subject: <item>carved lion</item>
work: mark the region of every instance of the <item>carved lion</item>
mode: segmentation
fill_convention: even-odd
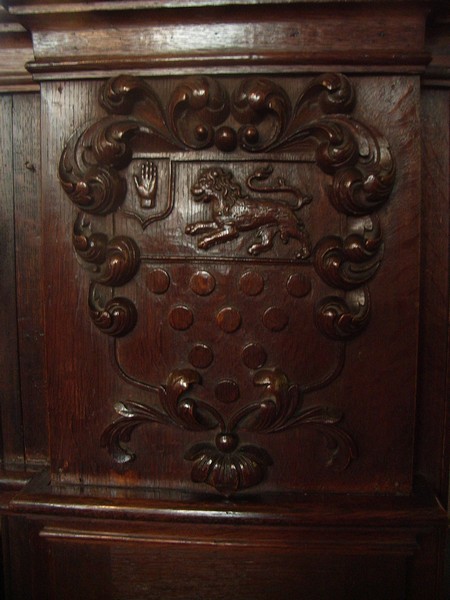
[[[185,232],[191,235],[203,234],[197,242],[198,247],[205,250],[216,244],[222,243],[238,237],[243,232],[257,229],[256,239],[247,251],[252,255],[257,255],[272,248],[275,236],[279,233],[281,241],[286,244],[292,238],[299,242],[300,248],[296,255],[300,259],[306,259],[311,253],[311,244],[303,223],[295,214],[302,206],[311,201],[310,197],[298,193],[295,205],[275,199],[255,198],[243,194],[240,186],[233,178],[232,173],[217,167],[212,167],[200,171],[196,181],[190,189],[195,201],[211,204],[212,219],[208,221],[201,221],[187,225]],[[288,190],[292,193],[296,188],[262,188],[258,191],[266,193],[270,190],[274,193]],[[248,183],[255,175],[246,180],[251,189],[257,190]]]

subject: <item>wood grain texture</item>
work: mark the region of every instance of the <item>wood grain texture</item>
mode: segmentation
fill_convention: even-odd
[[[450,50],[448,42],[448,38],[450,33],[450,10],[446,3],[442,3],[430,19],[429,25],[427,29],[426,46],[432,57],[425,74],[424,79],[424,85],[436,87],[449,87],[450,73]]]
[[[20,383],[23,419],[23,431],[27,464],[43,465],[48,461],[48,440],[47,411],[44,394],[45,384],[45,348],[44,337],[42,255],[43,225],[41,217],[40,98],[37,94],[19,94],[14,96],[13,114],[15,215],[16,272],[18,339],[20,362]]]
[[[2,457],[4,465],[10,466],[14,465],[18,467],[24,463],[24,445],[22,429],[22,411],[20,397],[20,384],[18,354],[16,297],[15,293],[16,279],[15,269],[16,265],[14,224],[15,216],[13,137],[13,99],[10,95],[0,96],[0,128],[2,133],[0,137],[0,151],[2,176],[0,180],[0,193],[2,200],[0,205],[1,215],[1,238],[3,250],[0,265],[0,290],[1,306],[0,317],[1,321],[0,352],[2,359],[2,367],[0,376],[2,445]]]
[[[449,361],[448,339],[449,331],[449,281],[447,273],[449,266],[449,202],[450,176],[449,172],[450,96],[447,90],[424,90],[422,94],[422,124],[423,128],[422,145],[423,174],[422,185],[423,193],[422,248],[422,296],[420,359],[419,398],[417,425],[418,444],[417,449],[418,468],[433,484],[440,495],[443,503],[447,505],[448,487],[448,383]],[[435,460],[442,453],[442,459]]]
[[[31,76],[25,67],[25,64],[33,59],[31,37],[24,27],[19,24],[15,18],[8,14],[2,5],[0,8],[0,92],[26,91],[38,89],[36,84],[33,83]]]
[[[202,8],[175,6],[146,11],[129,10],[126,23],[110,4],[104,4],[103,10],[88,12],[89,19],[70,17],[71,6],[67,7],[68,13],[58,12],[59,29],[48,27],[48,19],[55,6],[35,7],[29,6],[20,11],[20,20],[33,29],[34,72],[45,79],[51,72],[74,73],[82,71],[91,76],[109,68],[130,70],[135,68],[148,73],[156,69],[186,71],[201,68],[232,70],[244,65],[272,64],[279,69],[290,64],[293,69],[308,65],[322,65],[373,66],[403,69],[408,65],[417,71],[428,61],[424,50],[423,7],[412,2],[407,13],[394,4],[386,4],[374,16],[373,6],[342,3],[330,4],[280,4],[277,8],[277,19],[270,24],[270,10],[263,5],[237,5],[231,10],[213,3]],[[340,35],[336,36],[335,22],[339,18],[341,25]],[[83,13],[83,4],[73,7]],[[130,5],[130,9],[139,9],[139,5]],[[114,34],[120,27],[120,39]],[[357,31],[358,45],[353,42]],[[401,25],[398,18],[402,14]]]

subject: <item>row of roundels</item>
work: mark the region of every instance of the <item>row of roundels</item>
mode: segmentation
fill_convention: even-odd
[[[216,287],[216,278],[208,271],[201,270],[195,272],[191,277],[189,283],[190,289],[199,296],[206,296],[212,293]],[[241,291],[248,296],[257,296],[263,292],[265,285],[264,277],[256,271],[247,271],[240,276],[238,284]],[[300,298],[309,294],[311,290],[311,281],[309,277],[300,273],[288,274],[286,280],[286,289],[291,296]],[[147,277],[147,286],[150,291],[156,294],[163,294],[170,288],[170,275],[165,269],[159,268],[151,270]]]

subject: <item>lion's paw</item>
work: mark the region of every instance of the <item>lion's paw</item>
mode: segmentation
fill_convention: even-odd
[[[305,246],[297,253],[296,257],[299,259],[303,260],[309,258],[311,253],[309,248],[306,246]]]
[[[260,254],[261,253],[261,249],[259,245],[253,245],[248,248],[248,253],[252,255],[252,256],[256,256]]]

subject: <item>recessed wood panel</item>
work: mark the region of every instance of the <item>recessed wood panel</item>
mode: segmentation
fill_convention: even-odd
[[[206,489],[208,485],[225,495],[246,489],[408,492],[411,481],[417,338],[419,228],[417,82],[415,78],[347,78],[334,74],[316,78],[236,77],[147,80],[124,75],[106,82],[47,84],[44,123],[57,118],[63,127],[48,145],[48,163],[58,165],[62,186],[79,210],[74,213],[51,172],[45,178],[46,209],[59,231],[47,242],[48,311],[53,385],[49,397],[52,418],[69,425],[76,446],[56,435],[52,454],[54,475],[62,481],[76,481]],[[61,352],[72,356],[70,363],[58,360]],[[67,325],[67,337],[55,323]]]

